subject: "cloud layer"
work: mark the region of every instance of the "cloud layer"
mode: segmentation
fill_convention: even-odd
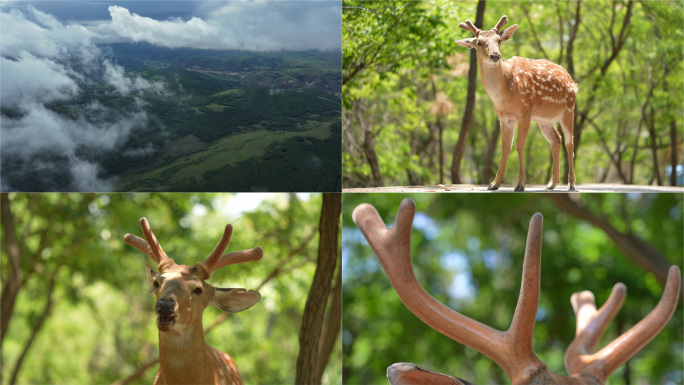
[[[213,4],[216,8],[210,11],[205,20],[196,16],[184,22],[180,17],[161,21],[131,13],[128,9],[118,6],[109,6],[111,22],[102,24],[98,30],[104,38],[113,41],[123,38],[136,42],[146,42],[172,48],[185,47],[203,49],[233,49],[257,51],[304,50],[316,49],[325,50],[341,50],[341,10],[340,3],[335,1],[317,2],[262,2],[230,2],[226,4]]]
[[[83,93],[85,87],[103,82],[112,88],[112,93],[122,96],[139,95],[145,92],[162,92],[161,84],[153,84],[138,76],[126,76],[122,67],[108,60],[95,45],[96,35],[81,25],[64,25],[55,18],[29,6],[25,12],[14,9],[0,13],[3,39],[0,48],[1,87],[0,94],[2,141],[0,147],[3,162],[0,186],[3,191],[25,191],[30,188],[22,185],[22,175],[38,169],[45,173],[65,175],[58,183],[37,188],[58,191],[108,191],[112,189],[112,180],[98,177],[99,166],[86,155],[103,150],[114,150],[123,145],[134,129],[145,127],[148,121],[142,99],[137,99],[128,110],[115,112],[98,103],[75,104],[68,115],[60,114],[48,107],[57,103],[73,101]],[[51,164],[50,159],[59,160]]]

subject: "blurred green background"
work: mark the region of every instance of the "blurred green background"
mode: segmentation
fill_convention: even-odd
[[[137,194],[3,194],[2,283],[8,282],[8,247],[18,246],[21,257],[21,275],[23,280],[2,346],[3,385],[9,383],[17,369],[18,358],[26,351],[16,377],[16,384],[98,384],[119,383],[158,358],[158,333],[155,322],[154,295],[148,292],[144,266],[156,267],[151,258],[125,243],[122,236],[128,232],[141,236],[139,218],[145,215],[166,253],[178,263],[191,265],[207,258],[220,238],[227,222],[233,224],[234,232],[228,251],[262,246],[265,256],[259,261],[230,266],[216,271],[208,282],[218,287],[241,287],[258,290],[262,296],[260,303],[245,311],[231,315],[206,335],[207,343],[232,355],[246,384],[294,384],[301,318],[316,266],[321,194]],[[338,341],[323,377],[323,383],[338,384],[341,376]],[[131,383],[151,383],[159,365],[155,363]],[[210,305],[203,314],[205,330],[222,312]],[[15,242],[8,242],[8,223],[14,231]]]
[[[650,245],[654,252],[639,256],[654,262],[658,253],[663,263],[682,266],[683,244],[682,196],[678,194],[548,194],[543,196],[527,194],[343,194],[343,379],[347,384],[387,384],[386,367],[397,362],[410,362],[429,369],[460,377],[478,384],[509,383],[505,372],[484,355],[451,340],[428,327],[405,307],[392,287],[377,258],[351,218],[352,211],[359,203],[369,203],[375,206],[386,224],[393,224],[401,199],[415,199],[417,210],[411,240],[412,259],[418,280],[429,293],[458,312],[500,330],[508,329],[518,299],[525,243],[530,218],[536,211],[544,215],[540,302],[534,336],[534,347],[537,354],[556,374],[567,375],[563,363],[563,353],[574,337],[575,317],[570,302],[571,293],[589,289],[595,294],[598,307],[604,304],[615,282],[625,282],[628,291],[625,303],[599,343],[599,349],[646,316],[660,300],[664,285],[656,277],[639,266],[607,234],[606,229],[622,244]],[[679,384],[683,382],[683,322],[681,300],[673,317],[657,337],[609,378],[610,384]]]

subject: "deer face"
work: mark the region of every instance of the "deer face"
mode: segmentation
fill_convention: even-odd
[[[160,332],[179,331],[189,327],[200,328],[203,311],[210,304],[225,312],[239,312],[247,309],[260,300],[260,294],[255,291],[243,289],[230,289],[217,288],[205,282],[210,276],[212,272],[227,265],[257,260],[264,256],[261,247],[223,254],[230,240],[232,233],[232,225],[227,225],[221,239],[208,258],[194,266],[178,265],[166,255],[154,236],[146,219],[142,217],[140,221],[145,240],[129,233],[124,238],[126,242],[149,256],[157,263],[159,272],[146,267],[146,273],[150,291],[156,295],[155,312],[157,316],[157,325]]]
[[[197,320],[201,320],[204,309],[211,304],[224,311],[231,312],[239,312],[253,306],[260,298],[260,294],[256,291],[241,289],[221,289],[204,282],[202,270],[195,266],[191,267],[184,265],[173,265],[161,273],[146,267],[147,277],[150,291],[156,295],[155,311],[157,318],[157,326],[160,331],[165,332],[175,329],[180,330],[187,328],[191,324],[195,324]]]
[[[496,65],[501,58],[500,47],[501,43],[510,39],[513,35],[517,28],[517,24],[499,32],[499,30],[508,20],[504,15],[497,25],[493,29],[486,31],[478,29],[469,21],[459,24],[460,27],[473,33],[476,37],[455,41],[460,45],[469,49],[475,49],[477,53],[479,63],[491,65]]]

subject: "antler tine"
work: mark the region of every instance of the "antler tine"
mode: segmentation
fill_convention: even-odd
[[[586,367],[587,363],[582,360],[582,355],[591,354],[594,350],[609,323],[613,319],[620,309],[624,301],[626,294],[626,286],[622,283],[616,283],[613,288],[610,296],[603,306],[598,311],[596,308],[594,295],[589,291],[585,291],[574,293],[571,297],[571,303],[577,319],[575,339],[571,343],[566,351],[564,360],[567,371],[571,375],[580,373]]]
[[[415,210],[415,203],[409,199],[404,199],[399,208],[394,226],[390,229],[386,228],[376,209],[368,204],[362,204],[356,207],[352,215],[355,222],[377,255],[393,286],[404,304],[419,318],[435,330],[454,340],[477,350],[499,363],[506,361],[503,337],[505,333],[464,316],[442,304],[424,290],[416,278],[412,266],[410,248],[410,238]]]
[[[154,259],[155,258],[153,253],[147,242],[143,239],[133,234],[127,233],[124,237],[125,242],[141,251]]]
[[[535,213],[530,220],[523,265],[523,271],[520,294],[511,325],[507,333],[511,335],[513,340],[512,346],[515,352],[512,356],[519,357],[531,357],[536,358],[532,343],[535,324],[540,292],[541,256],[543,225],[543,216],[539,213]]]
[[[160,271],[164,270],[167,265],[176,263],[172,259],[168,257],[161,247],[152,231],[146,218],[142,217],[140,220],[141,227],[145,240],[131,234],[127,234],[124,238],[126,242],[140,250],[151,257],[157,264]]]
[[[198,267],[202,268],[205,273],[205,279],[209,278],[212,272],[228,265],[258,260],[262,258],[263,254],[263,250],[261,247],[257,247],[250,249],[223,254],[229,243],[232,236],[233,226],[229,224],[225,228],[222,237],[210,255],[204,261],[197,264]]]
[[[588,357],[582,358],[588,364],[582,372],[596,376],[605,381],[609,375],[639,351],[663,329],[673,314],[678,303],[681,280],[680,269],[676,266],[671,266],[669,270],[665,288],[661,299],[654,309],[642,320],[596,353]]]
[[[499,21],[494,28],[491,29],[498,33],[499,33],[501,28],[508,22],[508,19],[506,15],[503,15]]]
[[[465,23],[461,23],[460,22],[459,27],[472,33],[477,37],[479,35],[480,29],[479,29],[473,25],[473,24],[470,20],[466,20]]]

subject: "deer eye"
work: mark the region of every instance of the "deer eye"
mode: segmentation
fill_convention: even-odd
[[[198,295],[202,294],[202,288],[199,288],[199,287],[195,289],[194,288],[193,293],[194,293]]]
[[[482,43],[479,41],[477,42],[478,46],[482,46]]]
[[[160,288],[159,287],[159,283],[156,281],[153,282],[153,287],[156,289]]]

